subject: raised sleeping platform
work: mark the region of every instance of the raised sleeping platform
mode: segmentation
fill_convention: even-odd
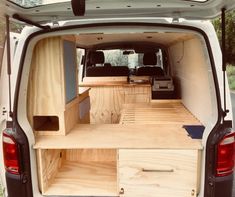
[[[199,179],[197,171],[200,167],[200,156],[202,147],[200,139],[192,139],[183,127],[183,125],[200,125],[199,121],[182,105],[180,100],[169,100],[165,101],[155,101],[148,104],[125,104],[121,114],[120,124],[77,124],[65,136],[61,135],[38,135],[34,147],[37,151],[39,180],[41,190],[44,195],[97,196],[125,196],[144,196],[146,191],[152,191],[147,196],[154,196],[154,192],[163,192],[165,196],[170,195],[183,197],[189,196],[195,196],[199,188]],[[180,181],[177,182],[173,181],[180,176]],[[154,187],[155,183],[160,187]]]

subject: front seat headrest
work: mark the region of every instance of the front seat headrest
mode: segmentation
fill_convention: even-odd
[[[157,63],[157,57],[155,53],[153,52],[147,52],[149,53],[144,53],[143,60],[143,64],[146,65],[156,65]]]
[[[103,64],[104,62],[104,53],[101,51],[95,51],[97,52],[92,52],[91,54],[90,61],[92,65],[99,64]]]

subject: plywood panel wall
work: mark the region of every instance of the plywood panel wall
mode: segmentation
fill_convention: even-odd
[[[145,85],[144,86],[138,85],[134,86],[124,85],[118,85],[120,86],[114,85],[115,86],[110,85],[108,86],[102,87],[98,86],[96,87],[92,86],[90,92],[91,106],[90,117],[91,123],[95,124],[98,123],[119,123],[121,112],[123,105],[123,104],[130,103],[146,103],[150,102],[151,98],[151,86]]]
[[[183,103],[196,117],[202,124],[206,124],[211,116],[212,118],[213,108],[211,102],[211,92],[209,84],[210,84],[209,77],[210,72],[209,71],[208,58],[205,50],[203,47],[202,42],[197,38],[177,43],[170,48],[170,55],[172,62],[172,70],[178,92],[181,98]]]

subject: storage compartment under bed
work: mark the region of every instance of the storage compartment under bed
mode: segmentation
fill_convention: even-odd
[[[63,195],[76,196],[78,195],[83,196],[117,196],[117,154],[115,149],[38,149],[37,151],[38,165],[39,165],[38,172],[40,178],[41,176],[40,187],[42,194],[47,195],[56,195],[65,196]]]

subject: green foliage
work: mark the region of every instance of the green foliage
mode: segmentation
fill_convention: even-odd
[[[0,187],[0,197],[2,197],[3,194],[1,184]]]
[[[5,18],[1,17],[0,17],[0,46],[3,46],[5,38],[6,32],[6,27]],[[11,21],[10,24],[10,32],[20,33],[22,30],[24,26],[21,24],[16,23]]]
[[[232,65],[228,65],[227,68],[227,74],[229,86],[231,90],[235,90],[235,66]]]
[[[234,75],[235,77],[235,66],[231,65],[227,65],[227,69],[226,67],[227,72],[227,76],[231,76]]]
[[[4,18],[0,17],[0,46],[3,46],[5,34],[5,25]]]
[[[226,13],[226,43],[227,59],[227,63],[234,64],[235,64],[235,11],[230,12]],[[219,39],[221,42],[221,18],[216,18],[218,19],[213,20],[213,24],[217,33]]]

